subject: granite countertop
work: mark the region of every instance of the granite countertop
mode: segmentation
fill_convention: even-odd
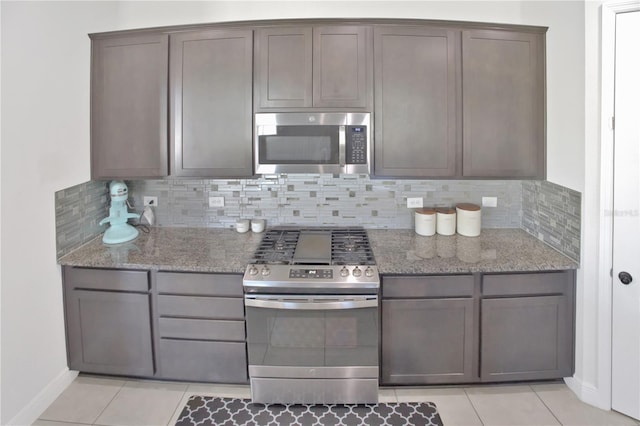
[[[578,263],[548,246],[520,229],[483,229],[479,237],[464,237],[459,235],[447,236],[434,235],[430,237],[420,236],[412,230],[367,230],[380,274],[427,274],[450,273],[495,272],[536,271],[574,269],[578,268]]]
[[[105,245],[102,241],[102,235],[59,259],[58,263],[62,265],[105,268],[150,269],[177,271],[235,273],[243,273],[263,235],[250,232],[240,234],[231,229],[213,228],[177,228],[152,227],[149,233],[140,232],[139,236],[131,242],[114,245]]]
[[[412,230],[367,230],[380,274],[422,274],[558,270],[578,268],[578,264],[520,229],[483,229],[480,237],[440,236],[425,237],[418,235]],[[240,234],[231,229],[209,228],[175,228],[153,227],[149,233],[141,232],[138,238],[132,242],[115,245],[104,245],[100,236],[58,260],[60,265],[103,268],[144,269],[203,272],[243,273],[263,235],[250,232]]]

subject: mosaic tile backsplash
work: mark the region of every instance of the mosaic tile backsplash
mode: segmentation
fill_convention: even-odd
[[[105,182],[97,182],[92,181],[55,192],[56,236],[56,242],[57,258],[61,257],[90,240],[105,230],[105,226],[98,226],[98,222],[107,216],[108,204],[108,189]]]
[[[579,260],[581,193],[544,181],[529,181],[385,180],[371,179],[365,175],[295,174],[291,175],[268,175],[253,179],[197,180],[172,179],[128,181],[130,201],[135,211],[142,212],[144,196],[158,196],[158,206],[154,208],[157,226],[231,228],[238,218],[266,218],[267,226],[286,225],[309,226],[361,226],[372,229],[413,229],[413,210],[406,207],[407,197],[423,197],[425,207],[453,206],[461,202],[481,203],[482,197],[498,197],[497,208],[482,208],[482,228],[521,228],[575,260]],[[88,182],[56,193],[57,252],[60,257],[104,231],[97,223],[107,215],[107,182]],[[224,197],[225,207],[209,207],[209,197]]]
[[[268,226],[285,225],[318,226],[362,226],[369,228],[405,229],[413,227],[413,210],[406,208],[406,197],[423,197],[425,206],[452,206],[461,202],[481,203],[482,196],[498,197],[498,207],[482,209],[482,225],[488,228],[506,228],[521,227],[521,181],[437,181],[415,180],[375,180],[366,175],[297,174],[264,176],[254,179],[216,180],[148,180],[127,182],[134,207],[141,212],[143,196],[157,196],[159,201],[155,213],[158,226],[232,227],[238,218],[265,218]],[[225,198],[225,207],[210,208],[208,202],[212,196]]]
[[[523,193],[522,200],[523,211],[522,224],[522,229],[573,259],[579,262],[580,258],[581,206],[581,193],[547,181],[522,181],[522,188]]]

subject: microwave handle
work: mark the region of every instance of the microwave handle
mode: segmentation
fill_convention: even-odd
[[[262,299],[257,297],[253,298],[245,298],[244,303],[246,307],[251,307],[273,309],[296,310],[339,310],[365,308],[378,307],[378,300],[375,298],[364,300],[350,300],[323,302],[313,301],[312,299],[296,301],[282,301],[278,300]]]
[[[342,168],[346,166],[346,126],[340,124],[339,129],[339,164]]]

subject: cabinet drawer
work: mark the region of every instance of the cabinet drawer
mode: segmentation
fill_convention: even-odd
[[[148,271],[117,270],[65,267],[65,274],[64,279],[69,289],[94,289],[124,291],[145,292],[149,291]]]
[[[160,339],[159,358],[162,378],[190,381],[205,381],[231,383],[247,383],[247,367],[245,343]]]
[[[519,274],[484,275],[482,282],[482,290],[483,296],[504,296],[527,295],[558,294],[564,294],[567,290],[567,285],[569,282],[569,275],[566,271],[562,272]]]
[[[159,318],[159,333],[161,338],[177,338],[190,339],[213,340],[237,341],[241,342],[245,340],[245,332],[244,321],[233,321],[198,319],[175,318]]]
[[[244,320],[244,306],[243,299],[239,298],[227,298],[207,297],[185,296],[161,295],[158,298],[158,311],[160,316],[171,316],[193,318],[226,319],[233,319]]]
[[[226,274],[177,273],[167,272],[159,272],[157,275],[157,285],[159,294],[183,294],[204,295],[230,297],[234,296],[243,297],[242,275]]]
[[[441,297],[472,297],[474,293],[474,277],[471,275],[453,275],[449,276],[414,276],[382,277],[382,292],[383,298],[418,298]]]

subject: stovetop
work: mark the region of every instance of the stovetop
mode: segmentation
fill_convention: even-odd
[[[243,283],[246,292],[272,292],[319,293],[370,293],[378,291],[380,281],[372,250],[365,230],[359,227],[339,228],[272,228],[267,230],[244,274]]]
[[[283,265],[303,264],[312,265],[376,265],[366,231],[362,228],[353,227],[349,228],[319,228],[274,228],[267,230],[250,263],[254,264]],[[330,252],[327,243],[330,237]]]

